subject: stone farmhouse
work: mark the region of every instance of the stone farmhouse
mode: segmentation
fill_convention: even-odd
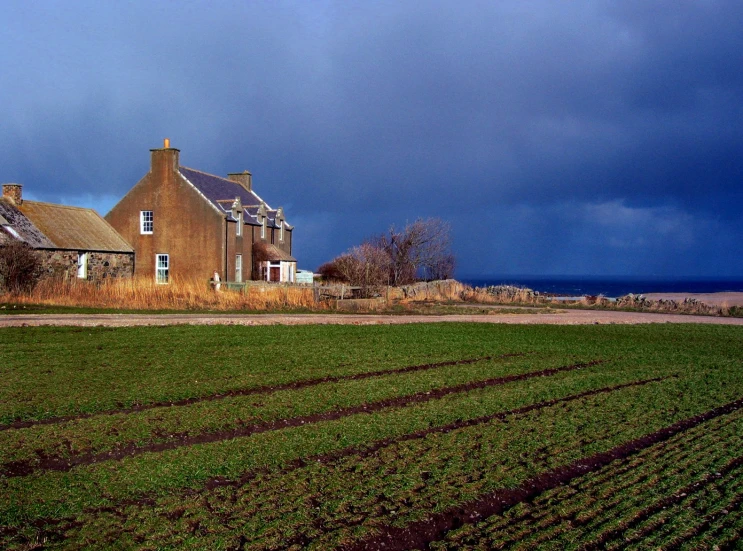
[[[99,281],[109,278],[132,277],[134,270],[134,250],[101,216],[92,209],[25,200],[22,196],[22,184],[3,184],[0,202],[0,246],[12,240],[23,241],[39,252],[43,266],[42,277],[57,277],[69,280],[76,278],[91,281]]]
[[[231,173],[225,178],[181,166],[179,162],[179,149],[171,148],[167,138],[162,149],[151,149],[150,170],[113,208],[104,218],[133,246],[136,255],[135,276],[153,278],[159,283],[167,283],[174,278],[208,280],[217,275],[221,281],[241,282],[250,279],[274,282],[294,282],[296,277],[296,260],[292,256],[293,227],[287,223],[282,207],[273,209],[254,191],[251,172]]]

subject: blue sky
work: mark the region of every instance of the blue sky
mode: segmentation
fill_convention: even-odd
[[[560,0],[302,2],[15,2],[0,3],[0,127],[0,181],[23,183],[26,198],[94,207],[104,215],[149,169],[149,149],[160,147],[165,136],[181,151],[181,164],[220,175],[250,169],[257,192],[273,207],[282,206],[295,229],[295,252],[301,268],[311,269],[370,236],[419,217],[438,217],[451,222],[459,274],[567,274],[743,277],[743,115],[743,3],[738,1]]]

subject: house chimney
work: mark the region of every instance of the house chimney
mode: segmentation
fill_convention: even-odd
[[[22,196],[22,185],[15,183],[7,183],[2,185],[3,197],[9,199],[14,205],[19,206],[23,204]]]
[[[180,150],[170,147],[170,142],[169,138],[164,138],[164,147],[161,149],[151,149],[151,172],[163,174],[163,171],[177,172],[179,165],[179,154]]]
[[[248,191],[252,191],[252,174],[246,170],[241,173],[229,173],[228,178],[229,180],[237,183],[244,187]]]

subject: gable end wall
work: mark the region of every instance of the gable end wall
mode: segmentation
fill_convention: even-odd
[[[168,162],[166,155],[169,150],[153,151],[153,167],[106,216],[106,220],[132,245],[135,251],[135,277],[155,278],[155,258],[157,254],[168,254],[170,263],[170,278],[189,280],[194,279],[206,280],[211,278],[215,269],[224,274],[223,232],[225,219],[178,172],[176,163]],[[140,233],[140,213],[143,209],[153,211],[153,234]],[[164,158],[160,163],[156,158],[160,152]]]

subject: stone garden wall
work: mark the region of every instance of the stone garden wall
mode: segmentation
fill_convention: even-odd
[[[125,278],[132,277],[134,268],[134,253],[88,252],[87,271],[87,281],[100,281],[110,278]],[[77,251],[55,250],[38,250],[43,266],[41,278],[59,278],[65,280],[77,279],[78,269],[78,261],[79,255]]]

